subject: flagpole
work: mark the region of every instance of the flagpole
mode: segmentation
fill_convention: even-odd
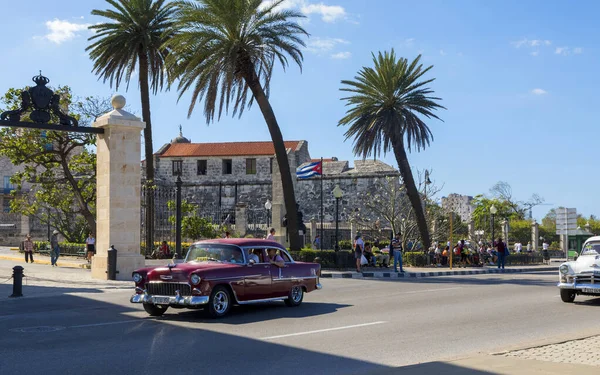
[[[323,232],[323,220],[324,215],[323,200],[323,176],[324,172],[323,167],[323,157],[321,157],[321,215],[320,220],[321,218],[320,238],[319,244],[320,246],[320,250],[323,250],[323,243],[324,239]]]

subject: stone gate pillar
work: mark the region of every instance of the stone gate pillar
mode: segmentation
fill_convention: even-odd
[[[539,229],[539,224],[534,220],[532,223],[531,240],[532,250],[535,252],[539,251],[538,250]]]
[[[235,233],[241,237],[245,237],[247,233],[248,222],[247,221],[247,205],[244,203],[238,203],[235,208]]]
[[[503,220],[502,223],[502,237],[507,246],[509,246],[509,237],[508,239],[509,231],[509,224],[508,220]]]
[[[130,280],[132,271],[145,265],[145,259],[140,253],[140,207],[141,174],[140,169],[141,132],[145,127],[145,123],[135,116],[123,110],[126,103],[124,96],[116,95],[111,99],[114,110],[98,118],[91,126],[104,129],[104,134],[99,134],[97,140],[97,238],[96,245],[97,253],[92,260],[92,277],[98,279],[107,279],[107,251],[112,244],[117,250],[117,280]]]

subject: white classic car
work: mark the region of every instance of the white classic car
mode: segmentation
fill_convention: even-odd
[[[600,297],[600,235],[587,239],[583,246],[581,253],[577,259],[573,261],[563,263],[559,268],[559,285],[561,298],[563,302],[573,302],[577,295],[588,295]]]

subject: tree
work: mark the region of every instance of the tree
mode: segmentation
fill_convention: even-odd
[[[182,220],[182,237],[193,240],[198,240],[204,238],[214,238],[218,236],[222,229],[217,225],[213,224],[211,220],[206,218],[203,218],[197,215],[198,211],[198,206],[183,200],[181,208]],[[170,211],[176,211],[176,201],[168,201],[167,205]],[[169,218],[169,223],[176,224],[176,216],[172,214]]]
[[[350,93],[349,97],[342,98],[350,108],[339,122],[338,126],[350,126],[345,134],[346,139],[354,138],[354,153],[366,158],[372,155],[376,158],[383,150],[384,154],[393,150],[409,199],[414,210],[421,238],[426,248],[430,247],[430,236],[422,203],[407,156],[406,150],[410,151],[414,148],[419,151],[429,145],[433,137],[430,129],[421,117],[440,119],[433,111],[443,107],[436,102],[440,99],[431,95],[434,91],[426,86],[435,79],[419,81],[433,66],[424,68],[420,61],[421,55],[411,62],[404,58],[396,58],[394,50],[373,55],[374,68],[364,66],[353,80],[343,80],[341,90]]]
[[[174,52],[168,57],[168,69],[172,73],[171,80],[179,79],[178,88],[180,97],[189,90],[193,91],[187,116],[192,114],[196,103],[204,99],[204,114],[208,125],[224,113],[241,114],[256,101],[263,115],[272,139],[281,177],[288,224],[291,250],[299,250],[301,246],[298,234],[296,201],[290,168],[282,133],[269,100],[269,87],[275,62],[279,62],[284,69],[289,65],[288,56],[301,68],[303,57],[300,48],[306,46],[301,37],[309,34],[294,20],[304,16],[294,11],[276,9],[283,1],[265,4],[260,0],[199,0],[179,2],[174,28],[179,31],[165,46]]]
[[[164,46],[165,42],[171,38],[174,32],[172,25],[172,17],[175,11],[174,3],[163,0],[105,0],[115,9],[93,10],[91,14],[106,18],[108,22],[97,24],[89,27],[96,33],[88,39],[91,43],[86,49],[94,63],[93,72],[106,81],[117,90],[124,79],[127,90],[133,74],[137,70],[141,98],[142,118],[146,125],[144,131],[144,144],[146,185],[150,188],[154,183],[154,161],[152,127],[150,107],[150,89],[154,95],[164,87],[166,71],[165,59],[169,52]],[[146,197],[145,223],[147,236],[146,243],[152,243],[152,234],[154,230],[154,196],[150,193]]]
[[[33,129],[3,128],[0,132],[0,155],[7,157],[14,164],[23,168],[10,179],[17,186],[13,193],[14,198],[11,204],[11,211],[37,218],[40,222],[52,225],[71,242],[83,241],[89,231],[95,234],[96,228],[95,210],[96,196],[96,155],[88,149],[95,144],[96,136],[89,134],[37,130]],[[61,106],[73,109],[70,115],[78,119],[80,126],[88,126],[97,116],[110,110],[109,100],[90,97],[73,102],[70,87],[64,86],[54,90],[61,98]],[[2,99],[8,110],[18,108],[20,103],[20,94],[24,89],[9,89]],[[28,116],[24,116],[23,121],[29,121]],[[57,118],[52,118],[52,122],[58,122]]]
[[[519,219],[525,219],[527,212],[531,213],[532,208],[542,204],[546,201],[539,195],[534,193],[529,200],[525,202],[517,201],[513,196],[511,186],[507,182],[499,181],[490,190],[490,194],[500,200],[506,202],[513,212],[515,217]]]

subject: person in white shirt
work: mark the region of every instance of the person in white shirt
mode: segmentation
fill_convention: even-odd
[[[544,240],[542,247],[543,253],[542,251],[544,263],[550,264],[549,248],[549,244]]]
[[[364,242],[361,237],[361,233],[358,233],[355,238],[354,244],[354,248],[356,263],[356,268],[357,272],[361,273],[361,262],[362,256],[364,252]]]
[[[94,236],[91,232],[86,240],[87,254],[87,259],[88,263],[91,263],[92,256],[95,254],[95,240]]]
[[[256,263],[260,263],[259,255],[255,254],[261,250],[249,250],[248,258],[248,262],[250,262],[250,260],[253,260],[255,264]]]

